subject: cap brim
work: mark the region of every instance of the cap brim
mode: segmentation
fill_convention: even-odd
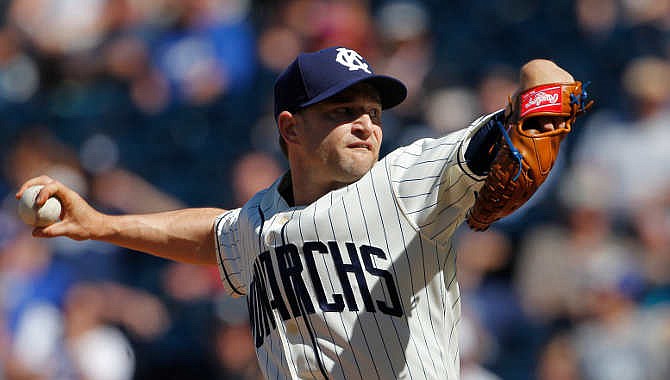
[[[383,75],[372,75],[367,77],[357,78],[344,82],[341,82],[308,101],[299,105],[301,109],[321,102],[331,97],[356,84],[365,82],[370,84],[378,90],[381,101],[382,109],[386,109],[391,108],[401,103],[407,97],[407,88],[402,82],[395,78]]]

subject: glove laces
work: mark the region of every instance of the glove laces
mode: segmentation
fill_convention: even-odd
[[[588,95],[586,89],[592,82],[588,81],[583,84],[581,93],[577,95],[570,93],[570,104],[577,106],[579,111],[583,112],[586,110]]]
[[[508,145],[513,156],[517,159],[519,166],[518,172],[512,180],[515,181],[518,179],[522,171],[522,155],[518,149],[514,146],[508,133],[503,123],[498,120],[495,121],[497,125],[501,131],[504,138]]]

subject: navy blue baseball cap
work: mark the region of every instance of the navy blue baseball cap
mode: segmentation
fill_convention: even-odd
[[[355,51],[344,47],[331,47],[316,52],[302,53],[279,75],[274,87],[275,103],[274,115],[276,119],[281,112],[285,110],[292,112],[323,101],[355,84],[362,82],[369,83],[378,90],[381,100],[382,109],[390,108],[399,104],[407,97],[407,88],[402,82],[395,78],[388,76],[374,74],[372,68],[362,56]]]

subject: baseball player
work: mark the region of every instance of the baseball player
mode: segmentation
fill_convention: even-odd
[[[79,195],[55,180],[43,176],[26,181],[16,196],[31,185],[44,184],[37,201],[39,205],[53,195],[63,202],[62,221],[33,231],[36,237],[67,236],[74,239],[95,239],[178,261],[218,265],[223,282],[231,295],[246,297],[253,336],[261,369],[268,379],[392,379],[459,379],[458,327],[461,316],[453,240],[454,231],[466,218],[473,229],[485,229],[489,224],[517,208],[542,180],[534,170],[549,171],[552,161],[533,151],[540,164],[528,159],[523,136],[542,136],[551,142],[548,155],[555,155],[559,140],[567,133],[585,94],[575,91],[571,75],[550,61],[535,60],[522,67],[520,91],[507,109],[479,118],[468,127],[438,139],[422,139],[378,159],[383,132],[381,113],[405,100],[406,88],[398,79],[376,74],[359,53],[342,46],[299,55],[275,83],[275,117],[290,170],[240,208],[228,211],[214,208],[188,209],[148,215],[104,215],[91,208]],[[494,196],[506,191],[519,205],[509,207]],[[566,106],[566,91],[577,98],[576,106]],[[529,145],[542,146],[542,140]]]

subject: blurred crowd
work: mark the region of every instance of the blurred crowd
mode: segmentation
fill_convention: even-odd
[[[101,210],[112,213],[143,213],[193,206],[238,207],[286,170],[272,116],[272,85],[276,76],[299,52],[344,44],[369,58],[377,72],[398,76],[409,86],[408,100],[384,115],[384,154],[417,138],[442,135],[465,126],[479,115],[502,108],[516,86],[519,65],[533,58],[550,58],[588,84],[588,91],[598,102],[593,112],[582,119],[564,143],[560,158],[548,181],[523,209],[480,234],[461,229],[457,236],[463,319],[460,325],[463,379],[633,380],[670,378],[670,103],[670,0],[422,0],[0,0],[0,347],[0,379],[126,380],[131,379],[259,379],[244,300],[224,297],[216,268],[178,264],[100,243],[34,239],[16,217],[15,189],[27,178],[45,173],[71,186]]]

